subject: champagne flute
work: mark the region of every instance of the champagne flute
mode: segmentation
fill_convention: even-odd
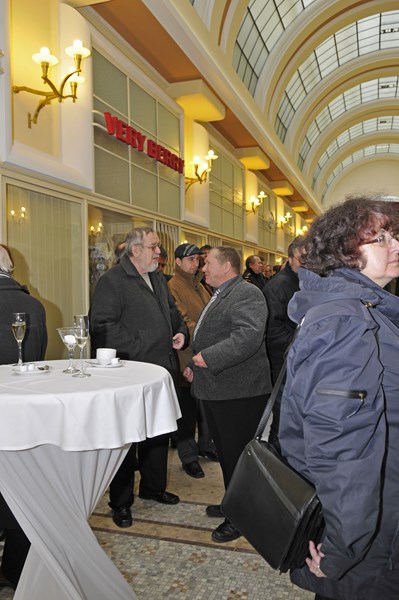
[[[12,329],[14,337],[17,342],[18,346],[18,352],[19,356],[17,366],[23,365],[22,356],[22,342],[25,336],[26,328],[26,313],[12,313]]]
[[[76,377],[89,377],[92,376],[84,371],[83,350],[87,342],[89,333],[89,323],[87,315],[74,315],[74,333],[76,342],[80,349],[80,371],[79,371],[71,376]]]
[[[73,362],[74,350],[77,344],[75,335],[75,331],[74,327],[66,327],[64,328],[58,328],[57,330],[63,342],[68,349],[69,359],[69,364],[67,368],[63,370],[63,373],[75,374],[79,371],[74,367]]]

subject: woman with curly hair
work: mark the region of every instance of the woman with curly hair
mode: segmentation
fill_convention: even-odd
[[[316,592],[316,600],[397,600],[399,596],[399,298],[382,289],[399,274],[399,205],[370,197],[350,197],[346,202],[332,208],[315,220],[304,240],[304,253],[299,274],[301,289],[289,303],[289,317],[302,325],[288,356],[287,380],[282,401],[279,435],[282,452],[292,466],[314,484],[323,507],[325,528],[321,543],[316,548],[312,541],[307,564],[291,573],[291,580],[302,588]]]

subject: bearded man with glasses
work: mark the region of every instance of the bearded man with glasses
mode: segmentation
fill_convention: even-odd
[[[90,309],[90,330],[93,356],[99,347],[116,348],[118,358],[150,363],[165,367],[175,378],[178,368],[175,351],[183,348],[188,337],[186,326],[171,297],[163,273],[157,272],[160,244],[157,234],[150,228],[134,228],[127,236],[125,253],[118,264],[103,275],[97,284]],[[133,501],[134,471],[136,466],[136,445],[141,476],[139,491],[139,497],[165,504],[178,504],[178,496],[166,491],[167,475],[167,462],[169,435],[165,434],[133,444],[110,485],[110,505],[113,511],[113,520],[118,527],[130,527],[132,523],[131,508]]]

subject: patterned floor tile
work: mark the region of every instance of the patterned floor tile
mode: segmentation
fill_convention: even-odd
[[[223,488],[220,465],[204,459],[200,461],[206,475],[204,479],[197,480],[185,475],[175,450],[169,452],[168,479],[168,489],[180,496],[181,502],[175,506],[167,506],[151,501],[146,501],[136,498],[133,508],[133,527],[119,530],[113,523],[106,493],[100,501],[90,521],[91,525],[100,544],[116,565],[134,590],[139,600],[313,600],[314,595],[292,586],[287,575],[280,575],[271,569],[242,537],[227,544],[215,544],[211,539],[211,531],[220,523],[219,519],[206,517],[205,509],[207,504],[218,504],[223,496]],[[13,590],[9,588],[0,589],[0,600],[13,600]]]

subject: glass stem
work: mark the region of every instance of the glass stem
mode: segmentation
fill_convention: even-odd
[[[69,356],[69,364],[68,368],[71,369],[72,369],[73,365],[73,348],[68,348]]]
[[[83,376],[84,372],[83,355],[83,348],[84,347],[80,348],[80,367],[81,373]]]
[[[19,355],[18,362],[18,366],[21,366],[23,364],[22,357],[22,342],[18,342],[18,351]]]

